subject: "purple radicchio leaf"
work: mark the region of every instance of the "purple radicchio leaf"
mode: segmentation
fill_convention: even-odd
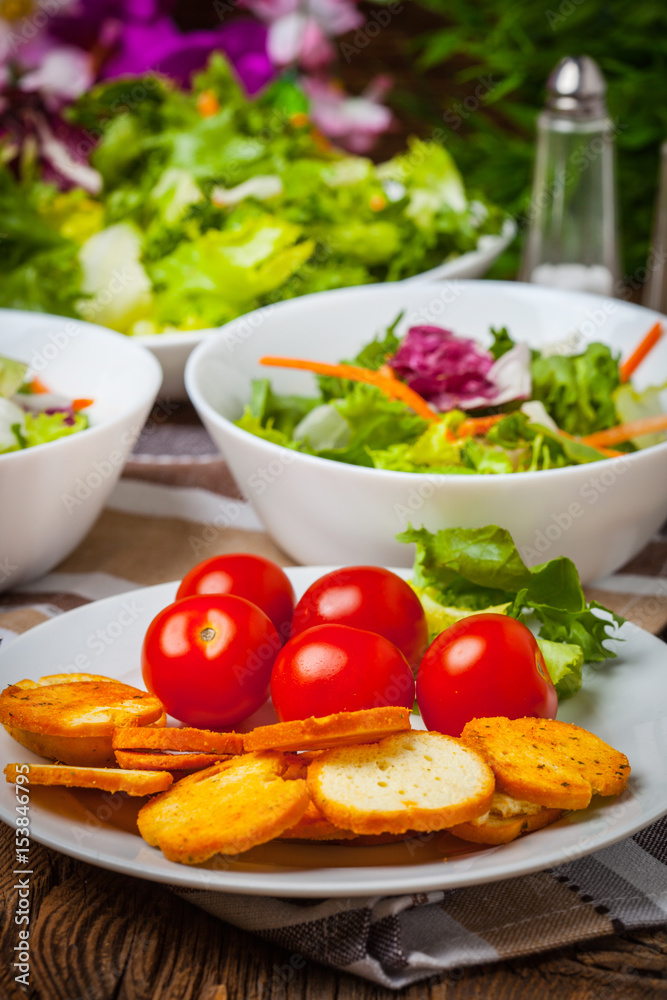
[[[517,345],[497,361],[472,339],[460,337],[440,327],[424,325],[410,328],[390,364],[397,376],[441,412],[446,412],[455,408],[466,410],[499,405],[514,399],[529,398],[531,388],[529,367],[530,353],[526,345]]]

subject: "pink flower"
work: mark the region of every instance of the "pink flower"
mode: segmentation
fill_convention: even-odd
[[[22,52],[22,63],[29,70],[20,77],[19,88],[28,93],[39,92],[50,106],[57,106],[75,99],[88,90],[95,79],[92,56],[87,52],[77,48],[43,39],[39,45],[33,43]]]
[[[269,25],[268,52],[273,62],[279,66],[297,64],[307,70],[319,70],[335,58],[335,50],[329,39],[353,29],[363,23],[363,18],[352,0],[242,0],[243,4]]]
[[[333,82],[317,78],[302,80],[302,86],[310,101],[310,116],[316,126],[327,136],[346,149],[356,153],[366,153],[371,149],[378,135],[383,133],[393,124],[393,116],[390,110],[377,100],[389,89],[390,81],[385,77],[377,77],[360,96],[351,96]]]

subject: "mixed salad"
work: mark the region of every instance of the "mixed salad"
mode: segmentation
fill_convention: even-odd
[[[222,56],[216,55],[188,92],[153,74],[135,81],[143,99],[129,102],[127,80],[101,84],[66,109],[71,127],[80,131],[79,185],[64,193],[43,180],[26,149],[19,178],[0,165],[0,211],[3,221],[3,276],[0,305],[82,317],[130,335],[214,327],[261,305],[311,292],[408,277],[476,247],[480,235],[500,232],[503,214],[479,198],[469,198],[455,164],[442,145],[414,140],[405,153],[377,167],[367,158],[341,152],[320,135],[308,119],[306,98],[297,86],[281,79],[251,102],[238,86]]]
[[[90,399],[78,399],[72,400],[52,392],[36,377],[27,379],[28,366],[23,362],[0,356],[0,455],[53,441],[80,431],[88,427],[88,418],[83,411],[94,402]]]
[[[275,393],[268,378],[253,380],[250,402],[236,426],[287,448],[345,463],[413,473],[493,474],[545,470],[593,462],[664,441],[667,420],[661,410],[660,385],[638,393],[629,382],[629,361],[623,365],[607,345],[593,342],[579,354],[567,355],[556,350],[531,350],[526,343],[515,343],[507,329],[491,329],[491,348],[437,326],[412,326],[401,340],[396,334],[400,315],[382,336],[367,344],[353,360],[337,366],[286,358],[264,357],[263,364],[304,369],[317,373],[318,396],[285,396]],[[654,344],[661,333],[658,323],[646,337]]]

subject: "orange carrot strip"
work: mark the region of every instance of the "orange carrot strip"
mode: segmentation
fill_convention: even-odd
[[[94,400],[85,398],[80,398],[72,400],[72,410],[77,411],[84,409],[93,404]]]
[[[260,359],[260,364],[271,366],[304,370],[319,374],[362,382],[376,386],[392,399],[399,399],[405,403],[424,419],[430,421],[439,421],[442,417],[429,407],[422,397],[396,378],[360,367],[342,364],[335,365],[302,359],[266,356]]]
[[[627,382],[636,369],[661,338],[663,331],[662,324],[658,320],[643,338],[632,353],[620,366],[620,381],[623,383]]]
[[[50,392],[49,388],[43,383],[39,377],[35,376],[29,383],[29,388],[33,394],[44,394]]]
[[[667,430],[667,413],[655,416],[643,418],[613,427],[581,438],[582,443],[596,447],[618,444],[645,435]]]
[[[503,419],[508,414],[497,414],[489,416],[465,419],[460,425],[458,429],[458,438],[462,437],[477,436],[485,434],[490,428]]]

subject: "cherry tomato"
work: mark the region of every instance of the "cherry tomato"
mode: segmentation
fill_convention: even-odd
[[[142,674],[147,688],[159,698],[168,714],[189,725],[215,729],[227,728],[245,719],[260,707],[268,697],[271,671],[281,644],[277,631],[267,616],[255,605],[243,598],[229,595],[203,595],[183,598],[161,611],[148,628],[142,649]]]
[[[382,568],[370,566],[359,566],[336,570],[324,575],[309,587],[296,606],[290,635],[294,636],[311,627],[323,624],[341,624],[378,633],[394,644],[404,655],[412,667],[416,668],[428,642],[428,627],[424,611],[417,596],[407,583],[394,573]]]
[[[470,616],[449,627],[434,640],[422,659],[417,676],[417,702],[426,727],[453,736],[459,736],[465,724],[473,718],[504,716],[510,718],[526,717],[555,718],[558,705],[557,696],[538,645],[530,630],[518,620],[499,614],[483,613]]]
[[[276,712],[281,722],[383,706],[401,706],[411,709],[414,704],[414,675],[403,654],[385,638],[375,633],[342,625],[333,624],[316,626],[306,630],[288,641],[277,657],[271,676],[271,695]]]
[[[283,639],[288,637],[295,601],[294,590],[286,574],[278,565],[263,557],[249,554],[234,553],[210,558],[192,568],[182,580],[177,592],[177,599],[198,594],[229,594],[245,598],[258,606],[271,620]]]

